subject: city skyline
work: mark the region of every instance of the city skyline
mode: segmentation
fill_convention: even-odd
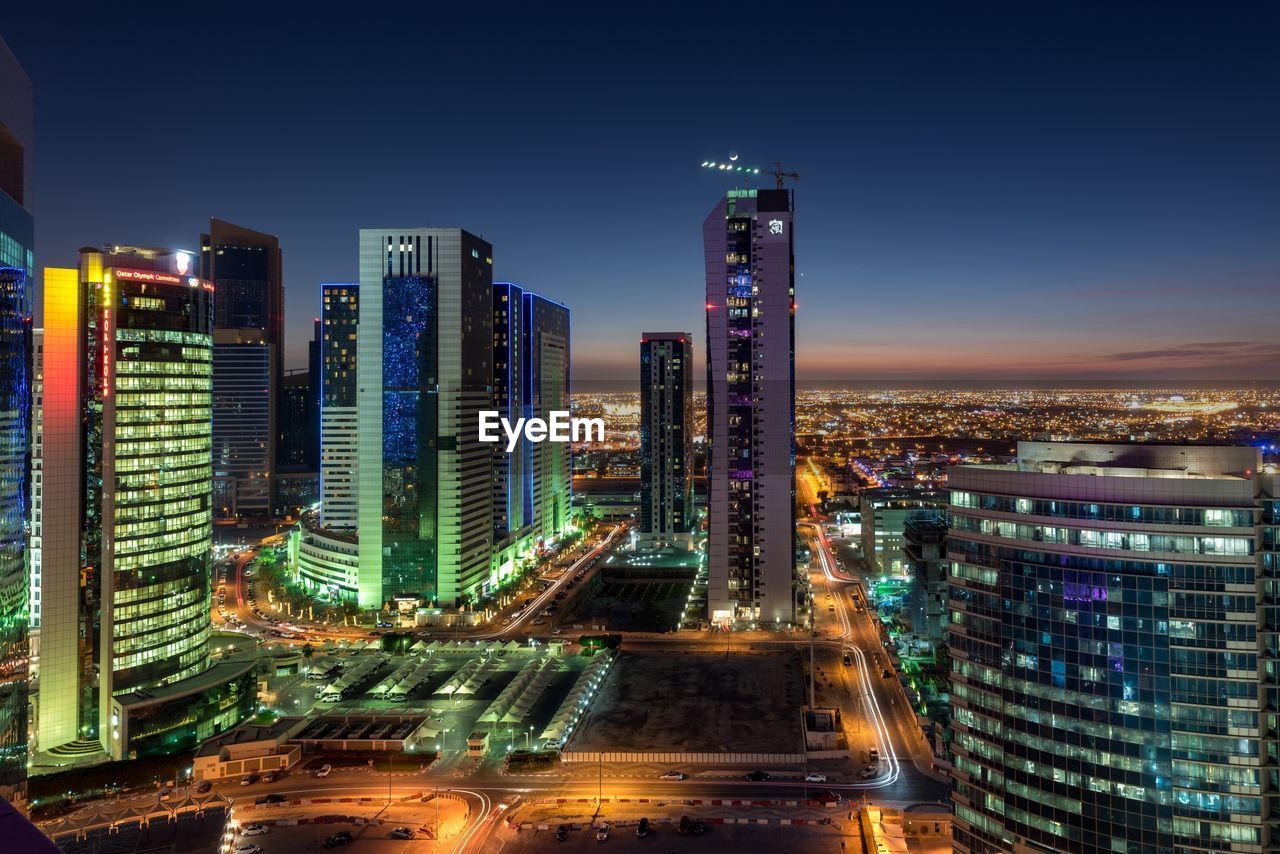
[[[697,166],[739,149],[742,162],[765,166],[776,158],[802,175],[797,372],[803,381],[1141,381],[1260,380],[1274,377],[1276,313],[1262,299],[1280,284],[1280,252],[1274,244],[1280,122],[1268,105],[1280,76],[1267,53],[1277,11],[1243,3],[1229,16],[1187,7],[1156,16],[1136,5],[1119,11],[1099,5],[1021,14],[1013,6],[930,14],[882,9],[793,17],[779,70],[757,80],[756,99],[788,111],[785,133],[707,113],[703,93],[719,72],[703,45],[718,37],[719,20],[688,11],[674,33],[645,18],[618,29],[608,17],[575,16],[572,29],[516,11],[487,23],[486,38],[508,61],[493,63],[464,55],[465,45],[442,45],[438,68],[404,68],[381,52],[376,31],[345,26],[342,71],[317,68],[310,47],[337,22],[260,9],[259,37],[245,41],[183,9],[149,24],[148,56],[171,70],[158,81],[144,62],[94,63],[88,40],[122,40],[141,25],[133,11],[87,26],[16,12],[7,22],[7,39],[44,96],[37,103],[37,267],[70,263],[81,243],[119,234],[104,210],[78,204],[75,190],[88,174],[116,201],[111,214],[131,223],[124,240],[189,248],[194,231],[212,215],[278,236],[288,255],[286,368],[302,367],[323,281],[353,281],[358,228],[373,220],[486,224],[483,238],[501,247],[494,274],[553,289],[578,311],[577,381],[633,379],[629,341],[644,328],[698,328],[700,252],[694,235],[706,198],[727,190],[729,181]],[[431,140],[423,151],[446,171],[410,160],[401,183],[410,191],[386,199],[372,164],[399,161],[418,118],[407,117],[408,131],[371,139],[368,160],[352,159],[344,141],[310,118],[310,110],[337,98],[357,125],[383,108],[383,76],[400,73],[411,87],[426,79],[455,93],[434,109],[466,110],[473,102],[521,130]],[[127,146],[106,139],[82,151],[80,127],[111,120],[111,93],[141,86],[180,106],[207,72],[186,57],[216,48],[219,72],[243,88],[288,90],[296,102],[271,112],[253,98],[228,103],[213,132],[130,135]],[[632,215],[666,251],[642,264],[625,264],[626,240],[607,217],[619,184],[653,188],[626,192]],[[552,179],[567,185],[536,217],[524,216],[519,198],[545,192]],[[671,57],[661,65],[610,61],[642,50]],[[199,176],[202,192],[171,195],[176,176]],[[465,25],[446,14],[431,29]],[[275,35],[281,43],[268,55],[259,48]],[[411,11],[405,26],[428,26]]]

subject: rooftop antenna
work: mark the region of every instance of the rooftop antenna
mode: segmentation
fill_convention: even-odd
[[[736,174],[740,174],[749,181],[750,176],[762,174],[771,175],[775,178],[776,188],[780,190],[784,188],[784,180],[788,178],[796,182],[800,177],[798,173],[784,171],[780,161],[773,161],[773,169],[763,169],[756,167],[745,166],[738,163],[739,155],[736,151],[731,151],[728,161],[720,161],[708,160],[702,162],[701,167]]]

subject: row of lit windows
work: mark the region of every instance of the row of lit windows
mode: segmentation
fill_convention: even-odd
[[[117,441],[127,441],[133,439],[147,440],[154,437],[193,438],[210,435],[210,422],[207,417],[202,421],[188,421],[164,423],[146,423],[138,425],[117,424],[115,434]]]
[[[116,507],[138,504],[142,504],[188,498],[193,495],[208,495],[211,491],[211,483],[200,486],[188,485],[164,486],[139,490],[121,490],[116,493]],[[159,506],[155,509],[157,514],[167,513],[167,506]]]
[[[193,575],[160,583],[143,586],[124,588],[118,588],[114,591],[113,600],[117,608],[127,606],[131,603],[147,602],[156,597],[164,597],[182,593],[193,588],[197,578]]]
[[[1148,524],[1186,525],[1212,527],[1254,527],[1253,511],[1249,509],[1204,508],[1128,505],[1009,497],[960,491],[951,491],[951,504],[956,507],[1039,516],[1056,516],[1065,518]]]
[[[114,563],[115,570],[121,572],[135,570],[146,567],[156,566],[190,557],[200,556],[208,553],[210,549],[210,538],[207,532],[198,542],[152,554],[125,557],[116,559]]]
[[[207,644],[212,628],[206,623],[195,635],[138,652],[114,657],[113,666],[115,671],[126,670],[160,660],[175,660],[180,667],[186,667],[190,662],[190,669],[199,672],[207,658]],[[186,677],[181,672],[171,677],[176,681]]]
[[[188,624],[197,624],[208,619],[208,601],[201,595],[195,602],[189,601],[181,605],[174,603],[168,608],[158,607],[127,620],[116,620],[113,636],[113,649],[118,653],[124,653],[155,645],[158,640],[163,640],[166,635],[157,633],[182,634],[181,629]],[[163,599],[151,604],[164,606]]]
[[[121,625],[130,621],[146,619],[154,614],[166,614],[194,604],[198,605],[202,613],[209,607],[208,596],[202,585],[193,587],[188,583],[174,587],[174,582],[167,582],[160,585],[155,585],[142,588],[132,588],[130,592],[135,594],[131,599],[136,598],[141,600],[133,604],[116,604],[114,611],[115,622]],[[152,597],[144,600],[144,596]]]
[[[117,539],[115,546],[115,553],[117,560],[124,556],[150,552],[162,546],[171,546],[175,547],[194,542],[208,542],[209,531],[200,517],[195,515],[186,517],[192,525],[182,530],[169,530],[160,534],[130,538]]]
[[[164,468],[137,473],[121,475],[118,470],[116,481],[118,490],[132,487],[161,486],[179,483],[198,483],[212,479],[212,469],[209,464],[173,469]]]
[[[184,344],[207,348],[212,347],[212,340],[210,335],[202,333],[161,329],[145,328],[126,328],[117,329],[117,340],[123,342],[147,342]]]
[[[976,518],[955,514],[952,519],[952,530],[974,531],[993,536],[1054,544],[1075,545],[1091,548],[1124,549],[1134,551],[1153,551],[1236,556],[1253,555],[1254,542],[1252,537],[1201,537],[1052,527]]]
[[[212,362],[133,360],[121,360],[116,363],[116,375],[153,375],[182,377],[183,376],[197,376],[210,377],[212,373]]]
[[[169,388],[167,385],[161,389],[153,392],[118,392],[116,398],[117,409],[162,406],[201,406],[208,407],[212,405],[212,396],[206,384],[193,384],[190,390]]]
[[[151,391],[161,392],[170,391],[175,392],[186,391],[195,392],[208,391],[210,387],[210,380],[203,377],[187,377],[123,376],[117,375],[116,382],[116,388],[118,392]]]

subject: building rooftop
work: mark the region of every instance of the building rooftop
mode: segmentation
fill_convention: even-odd
[[[292,716],[279,718],[271,725],[244,724],[222,735],[205,742],[197,753],[197,756],[216,755],[224,748],[229,746],[264,741],[281,741],[287,738],[306,721],[303,717]]]

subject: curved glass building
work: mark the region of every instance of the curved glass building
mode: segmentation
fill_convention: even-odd
[[[966,852],[1262,852],[1277,844],[1277,643],[1275,503],[1277,476],[1263,472],[1257,448],[1184,445],[1022,442],[1011,466],[959,466],[950,473],[949,592],[956,851]]]
[[[81,250],[79,270],[46,271],[44,427],[45,440],[44,615],[49,631],[42,635],[40,747],[54,757],[69,758],[100,749],[117,759],[191,746],[243,718],[252,706],[254,689],[242,676],[209,669],[212,502],[212,363],[213,285],[188,273],[192,256],[180,251],[112,247]],[[166,702],[217,711],[217,722],[163,708]],[[147,727],[132,726],[130,718],[148,721]]]

